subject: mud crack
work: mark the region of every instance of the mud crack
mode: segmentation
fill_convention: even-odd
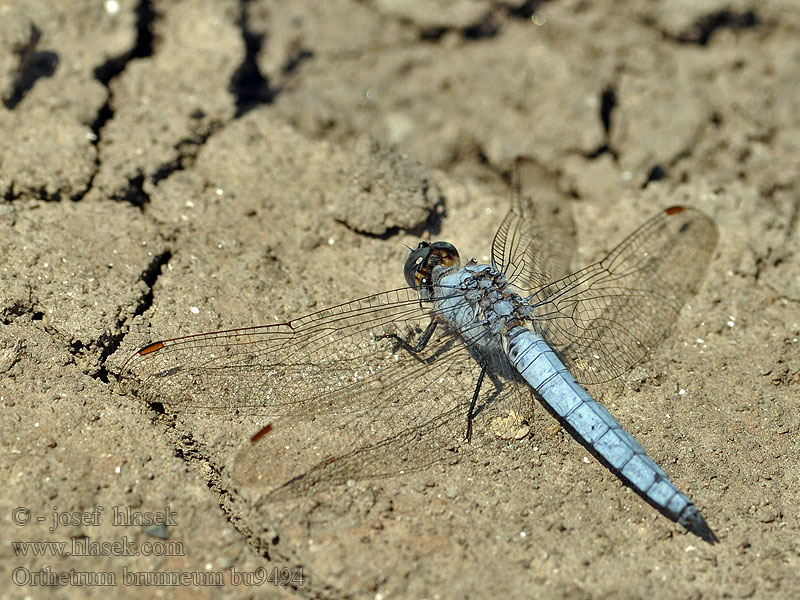
[[[18,45],[13,49],[18,58],[19,65],[9,93],[3,100],[5,107],[12,111],[20,103],[28,91],[30,91],[38,79],[52,76],[59,62],[59,57],[57,53],[50,51],[37,50],[37,46],[41,38],[41,31],[31,22],[29,38],[26,42]]]
[[[95,68],[94,73],[95,77],[107,90],[106,100],[100,108],[91,125],[91,140],[96,152],[95,166],[85,189],[71,199],[75,201],[80,201],[92,190],[95,177],[100,168],[100,157],[99,146],[102,136],[103,129],[114,114],[112,106],[113,102],[113,93],[110,87],[110,83],[123,72],[129,63],[134,59],[152,56],[154,49],[154,24],[158,17],[154,9],[152,0],[141,0],[135,9],[137,37],[132,48],[118,56],[112,58]]]
[[[185,462],[204,482],[217,499],[218,504],[225,517],[242,537],[247,545],[256,553],[269,561],[298,566],[301,565],[297,559],[276,549],[280,539],[276,532],[267,532],[271,537],[267,540],[248,525],[243,511],[236,508],[242,505],[242,501],[237,492],[226,485],[222,470],[205,451],[201,443],[196,440],[192,434],[178,429],[176,416],[159,403],[149,406],[156,414],[153,422],[161,427],[163,433],[174,448],[176,457]],[[315,583],[308,570],[304,569],[302,587],[290,583],[288,587],[308,598],[319,599],[328,599],[345,598],[346,595],[326,584]]]

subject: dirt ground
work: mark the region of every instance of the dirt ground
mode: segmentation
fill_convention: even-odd
[[[0,0],[0,450],[2,538],[0,549],[0,597],[108,598],[110,582],[117,597],[482,598],[790,598],[800,591],[800,466],[800,6],[794,1],[713,0],[706,2],[555,0],[357,1],[171,0]],[[446,464],[279,504],[267,502],[254,474],[269,457],[250,452],[249,437],[268,421],[241,410],[222,416],[188,412],[167,417],[117,390],[115,377],[126,357],[151,340],[228,327],[272,323],[377,291],[402,287],[404,254],[421,239],[449,239],[465,256],[487,261],[492,237],[506,209],[512,160],[522,153],[536,160],[575,215],[579,261],[595,259],[656,210],[678,203],[696,206],[715,219],[721,237],[704,283],[653,356],[621,380],[592,390],[696,503],[721,541],[710,546],[650,508],[539,409],[526,438],[479,447]],[[317,420],[309,432],[315,449],[337,444],[336,431]],[[154,576],[178,573],[175,586]]]

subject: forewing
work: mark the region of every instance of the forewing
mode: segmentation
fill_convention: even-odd
[[[458,348],[458,340],[441,330],[421,353],[415,354],[403,350],[392,335],[414,342],[430,323],[432,316],[431,305],[422,303],[412,289],[401,289],[371,296],[333,307],[284,323],[199,334],[152,343],[134,354],[121,369],[120,382],[123,390],[148,402],[186,409],[210,412],[242,412],[255,415],[311,415],[333,411],[348,412],[391,402],[404,390],[408,390],[414,376],[428,369],[435,358],[450,351],[449,360],[460,358],[468,365],[469,352]]]
[[[492,257],[494,265],[516,286],[523,290],[536,290],[553,281],[560,279],[569,273],[574,250],[575,227],[569,206],[557,188],[555,180],[533,161],[525,158],[517,158],[514,171],[512,207],[496,233],[492,245]],[[535,201],[533,195],[535,189]]]
[[[546,338],[561,355],[573,376],[582,384],[596,384],[615,378],[646,357],[654,345],[665,337],[689,295],[695,291],[704,276],[717,243],[717,230],[710,218],[692,208],[677,206],[666,209],[640,227],[600,261],[540,289],[531,298],[537,320]]]

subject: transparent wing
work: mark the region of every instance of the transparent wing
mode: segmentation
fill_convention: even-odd
[[[283,414],[354,409],[347,403],[357,390],[363,397],[376,396],[404,376],[401,368],[418,369],[423,363],[408,364],[410,359],[398,352],[388,335],[420,335],[431,320],[430,308],[422,305],[412,290],[403,289],[371,296],[336,306],[284,323],[192,335],[150,344],[132,356],[123,367],[119,381],[124,390],[147,401],[216,412],[244,409],[253,414]],[[423,355],[438,349],[443,340],[437,337]]]
[[[533,407],[533,397],[529,387],[517,381],[505,381],[500,388],[482,387],[478,403],[480,410],[474,422],[483,424],[468,445],[463,438],[466,424],[466,406],[453,404],[443,412],[427,412],[421,420],[418,414],[399,420],[404,425],[387,437],[359,436],[360,442],[357,446],[334,451],[294,477],[285,477],[283,484],[268,493],[273,500],[304,496],[313,490],[320,491],[352,481],[390,477],[402,472],[413,472],[433,465],[455,460],[460,450],[466,445],[473,451],[488,442],[499,439],[520,439],[528,434]],[[251,484],[264,479],[262,471],[273,471],[269,461],[286,462],[274,449],[288,447],[284,438],[269,440],[271,433],[255,444],[246,446],[237,458],[236,469],[240,477]],[[269,445],[261,443],[261,440],[273,442]],[[506,407],[501,413],[497,408],[501,406]]]
[[[119,380],[124,391],[151,404],[158,403],[173,409],[280,417],[265,441],[283,448],[282,436],[301,435],[304,424],[320,419],[315,426],[327,428],[326,438],[332,440],[317,458],[270,484],[286,491],[301,491],[305,486],[342,483],[350,479],[388,475],[442,460],[463,442],[469,406],[480,367],[460,338],[438,327],[422,352],[412,353],[401,346],[394,334],[414,345],[434,317],[432,304],[419,301],[418,294],[409,288],[378,294],[333,307],[285,323],[193,335],[149,344],[131,357],[122,368]],[[481,417],[491,417],[493,408],[505,395],[502,381],[483,384],[478,409]]]
[[[553,178],[532,160],[520,156],[514,166],[512,207],[496,233],[492,245],[492,262],[514,285],[523,290],[536,290],[553,281],[560,279],[569,273],[574,250],[575,227],[569,206],[564,200]],[[534,189],[536,196],[535,202],[532,196]]]
[[[665,210],[639,227],[602,260],[568,276],[552,282],[538,290],[531,298],[537,323],[553,348],[559,352],[573,376],[582,384],[596,384],[615,378],[643,359],[668,332],[689,295],[694,292],[704,276],[717,243],[717,230],[711,219],[693,208],[675,206]]]

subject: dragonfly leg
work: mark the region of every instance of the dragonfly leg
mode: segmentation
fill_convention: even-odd
[[[472,424],[475,408],[482,384],[487,371],[486,365],[482,363],[481,365],[481,369],[467,415],[467,426],[465,439],[467,442],[471,442],[472,430]]]
[[[421,352],[426,347],[432,336],[437,326],[437,321],[433,318],[425,330],[419,340],[415,345],[410,344],[407,340],[393,333],[390,333],[377,336],[377,339],[382,339],[389,338],[394,340],[400,344],[405,350],[414,354]]]

